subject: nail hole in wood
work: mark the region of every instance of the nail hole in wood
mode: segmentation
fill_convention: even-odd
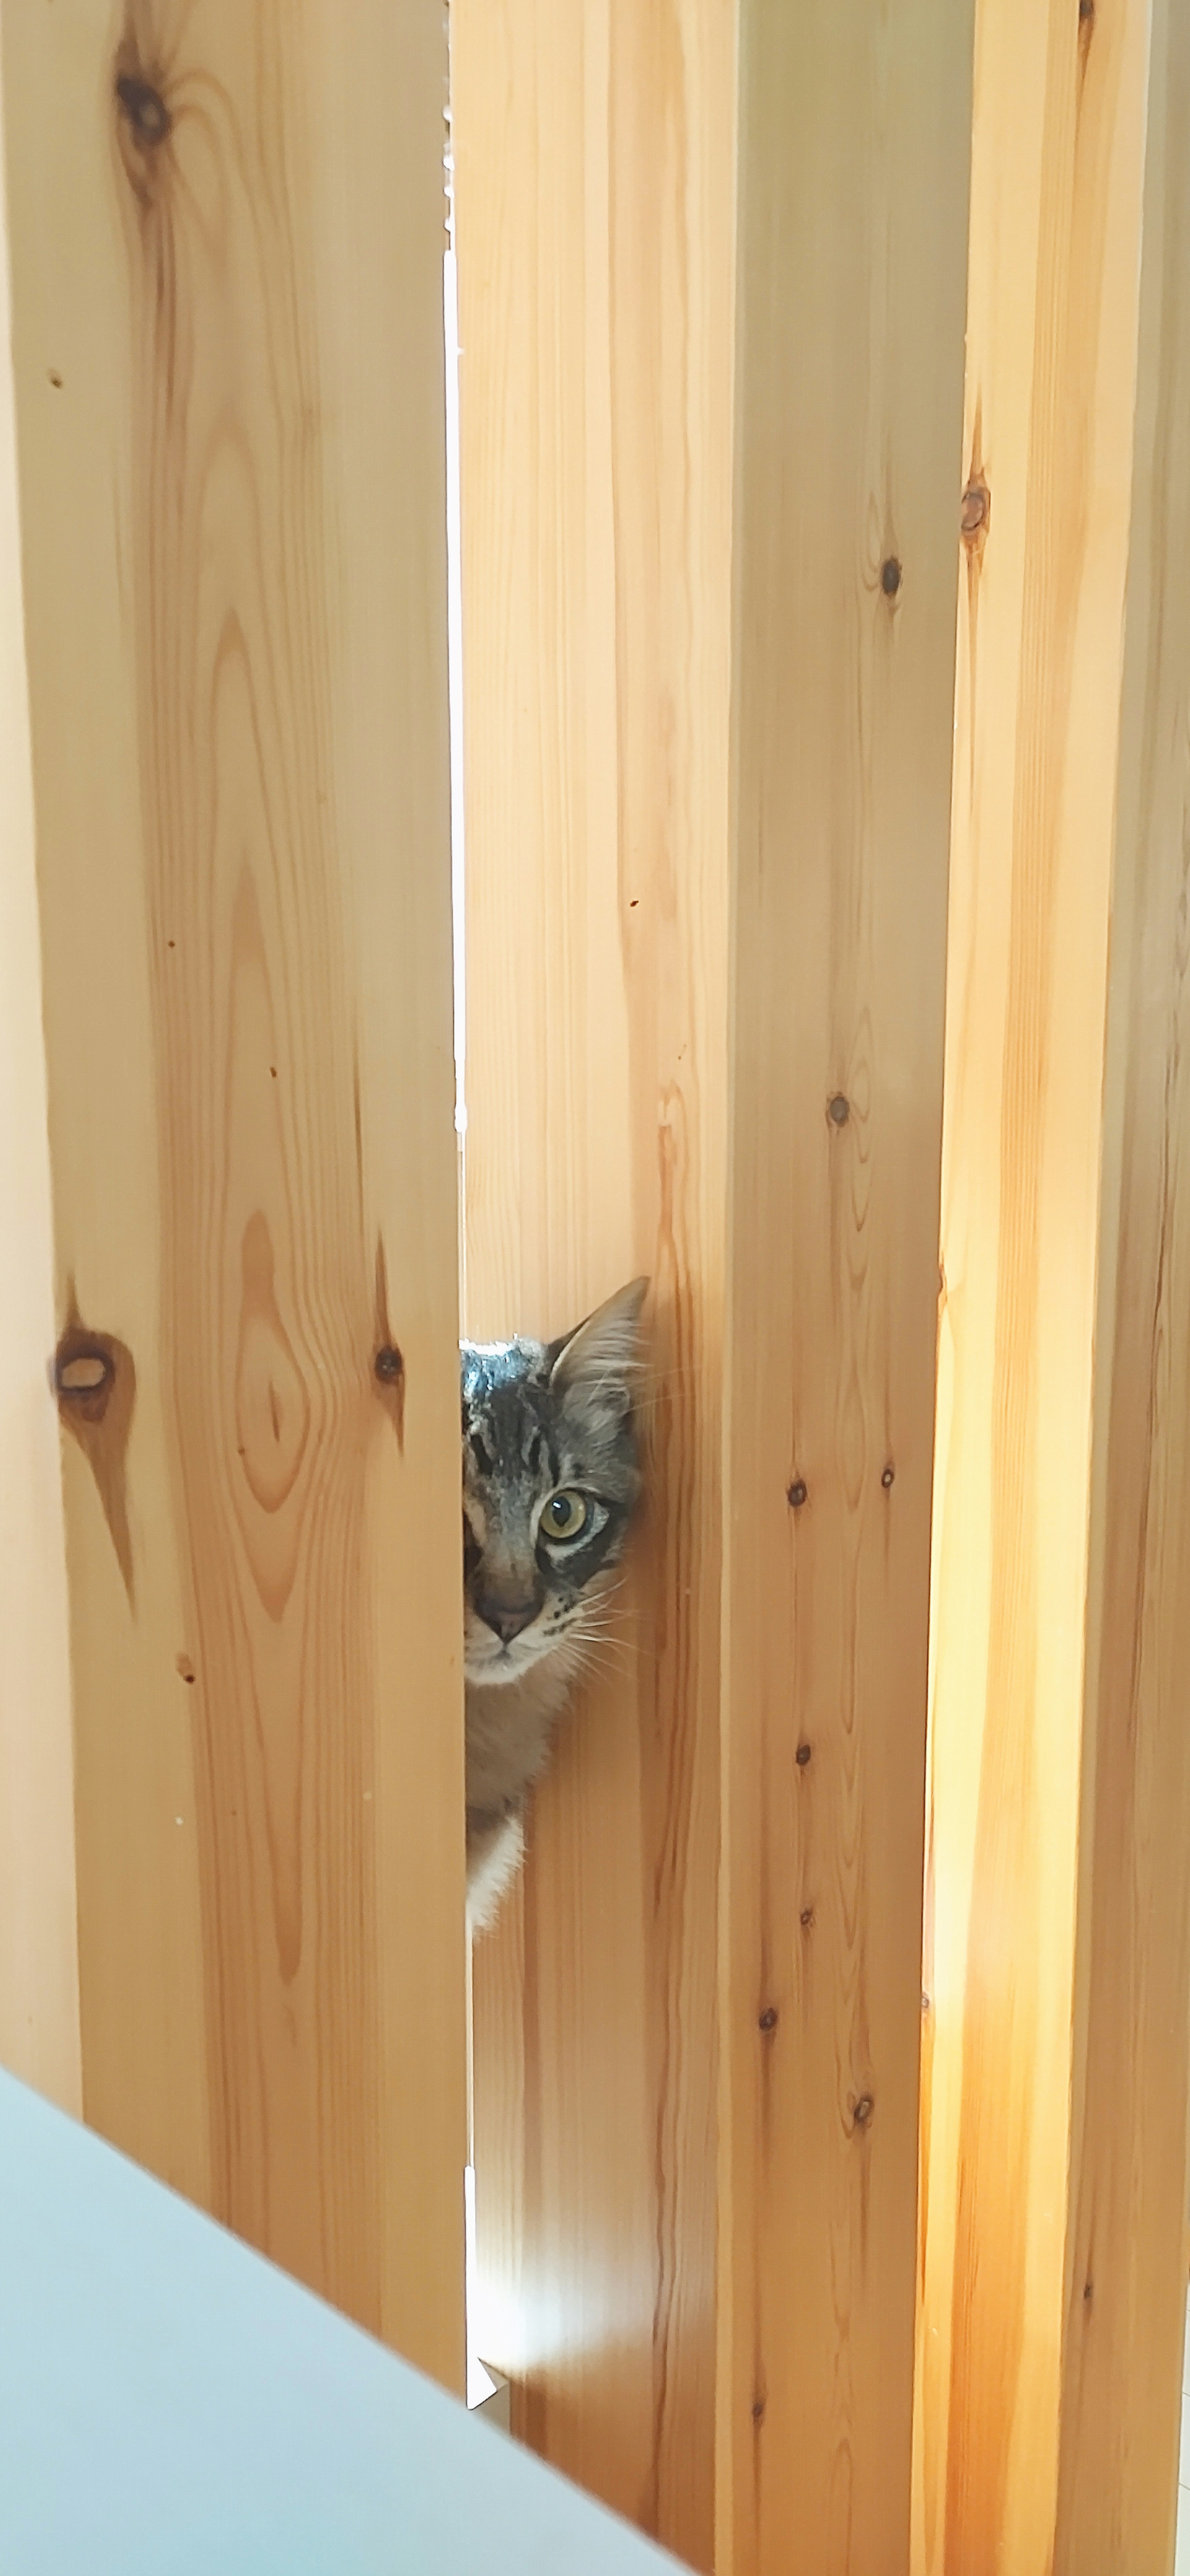
[[[791,1508],[798,1510],[804,1505],[808,1497],[808,1489],[804,1480],[796,1477],[787,1490],[787,1500]]]
[[[851,1113],[850,1103],[846,1096],[838,1092],[828,1102],[828,1114],[832,1123],[839,1127],[844,1126],[849,1120]]]
[[[775,2029],[779,2018],[777,2009],[773,2007],[766,2007],[759,2016],[758,2026],[762,2032],[769,2033]]]
[[[150,150],[158,146],[169,136],[172,123],[169,111],[159,92],[149,83],[131,74],[120,74],[115,85],[117,98],[139,144]]]
[[[891,556],[882,563],[880,577],[882,591],[886,598],[894,598],[898,593],[902,579],[902,567],[896,556]]]
[[[180,1652],[176,1659],[176,1669],[183,1682],[190,1685],[194,1684],[196,1678],[195,1669],[191,1660],[186,1654]]]
[[[798,1745],[796,1752],[796,1762],[799,1767],[806,1767],[811,1759],[811,1746],[804,1742]]]

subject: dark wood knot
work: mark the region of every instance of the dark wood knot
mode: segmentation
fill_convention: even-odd
[[[881,589],[886,598],[893,599],[898,594],[902,580],[902,567],[900,561],[894,556],[890,556],[882,564],[880,574]]]
[[[53,1384],[60,1404],[78,1419],[94,1423],[101,1421],[106,1410],[115,1380],[115,1362],[113,1353],[103,1341],[84,1332],[67,1330],[59,1344],[53,1366]]]
[[[846,1096],[838,1092],[828,1102],[828,1115],[832,1123],[837,1127],[841,1127],[848,1123],[851,1113],[851,1105]]]
[[[378,1380],[387,1385],[393,1385],[400,1381],[405,1370],[401,1352],[395,1345],[385,1344],[377,1351],[374,1361],[374,1372]]]
[[[117,76],[114,93],[138,144],[148,150],[153,150],[168,138],[173,123],[170,112],[159,91],[149,82],[134,74],[125,73]]]

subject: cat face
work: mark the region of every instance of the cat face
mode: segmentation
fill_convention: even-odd
[[[640,1485],[632,1412],[632,1385],[640,1364],[639,1319],[647,1282],[638,1280],[611,1299],[575,1331],[549,1346],[522,1339],[497,1345],[462,1345],[463,1509],[466,1675],[488,1685],[518,1679],[538,1660],[566,1644],[576,1650],[591,1631],[591,1615],[623,1546]]]

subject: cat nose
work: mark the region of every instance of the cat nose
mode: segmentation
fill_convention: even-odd
[[[508,1644],[532,1622],[539,1606],[536,1600],[530,1598],[515,1602],[488,1600],[477,1601],[475,1605],[481,1620],[493,1630],[503,1643]]]

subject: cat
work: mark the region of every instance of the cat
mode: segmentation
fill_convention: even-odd
[[[599,1608],[624,1545],[642,1484],[633,1416],[633,1388],[641,1363],[640,1315],[648,1283],[640,1278],[614,1295],[573,1331],[546,1345],[527,1339],[461,1347],[468,1922],[474,1931],[488,1924],[522,1861],[527,1794],[547,1761],[556,1720],[604,1620]]]

